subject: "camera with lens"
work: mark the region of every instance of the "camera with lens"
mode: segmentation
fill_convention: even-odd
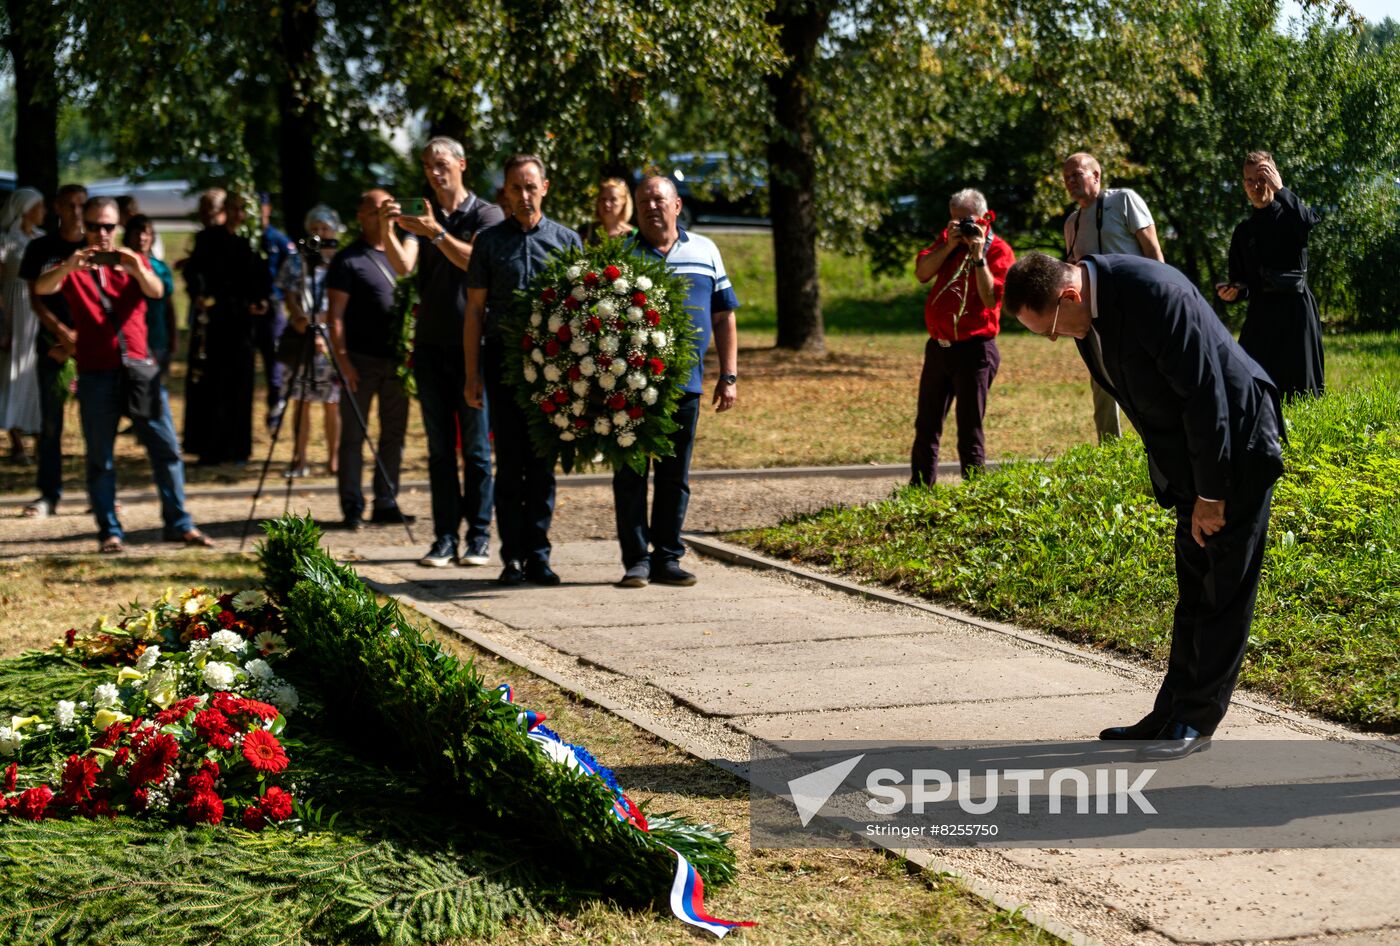
[[[973,237],[981,236],[981,232],[975,219],[971,217],[966,217],[956,222],[956,232],[958,236]]]
[[[338,249],[338,240],[334,238],[323,238],[313,235],[309,235],[299,240],[298,244],[302,251],[311,254],[317,253],[325,249]]]

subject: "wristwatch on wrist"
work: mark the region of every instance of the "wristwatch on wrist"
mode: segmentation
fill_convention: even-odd
[[[445,228],[436,235],[430,240],[430,245],[438,245],[446,238],[447,232]]]
[[[719,379],[721,383],[731,385],[736,383],[738,378],[737,374],[729,373],[731,374],[720,374]]]
[[[979,258],[973,260],[973,266],[980,268],[986,267],[987,263],[985,258]]]

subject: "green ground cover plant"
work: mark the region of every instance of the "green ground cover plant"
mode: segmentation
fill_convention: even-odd
[[[1154,659],[1166,657],[1176,590],[1171,549],[1174,514],[1153,501],[1141,442],[1131,437],[1105,447],[1081,446],[1046,464],[1019,463],[984,473],[963,485],[899,489],[887,500],[856,508],[833,508],[739,536],[769,554],[822,565],[995,618],[1044,628],[1077,641]],[[1303,709],[1379,731],[1400,732],[1400,503],[1396,503],[1400,471],[1400,375],[1378,368],[1372,380],[1314,401],[1295,401],[1286,410],[1290,440],[1285,451],[1287,473],[1277,485],[1262,583],[1242,683]]]

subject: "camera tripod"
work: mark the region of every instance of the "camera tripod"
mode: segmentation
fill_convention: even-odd
[[[312,290],[312,309],[301,351],[282,392],[288,395],[297,391],[299,382],[314,378],[317,341],[323,342],[343,396],[348,398],[364,440],[369,444],[377,474],[387,486],[394,509],[398,509],[398,484],[389,478],[374,440],[369,437],[367,418],[350,390],[335,354],[327,325],[319,319],[323,301],[324,281],[318,282],[315,277],[317,269],[326,267],[318,246],[308,247],[305,240],[298,243],[303,265],[298,291],[303,293],[308,277]],[[263,464],[248,516],[245,520],[238,550],[243,550],[256,513],[282,429],[286,426],[285,416],[273,429],[271,442]],[[299,442],[302,424],[307,413],[299,403],[293,421],[293,444]],[[284,515],[289,511],[294,480],[288,477],[284,501]],[[407,518],[400,518],[410,543],[417,543]]]

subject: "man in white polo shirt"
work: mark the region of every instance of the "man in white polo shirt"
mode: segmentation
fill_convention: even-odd
[[[1077,262],[1089,255],[1112,254],[1134,255],[1165,262],[1151,214],[1143,199],[1130,188],[1103,189],[1101,164],[1090,153],[1080,152],[1070,156],[1063,165],[1063,181],[1069,196],[1080,206],[1067,217],[1064,226],[1066,255],[1069,262]],[[1112,397],[1091,378],[1095,426],[1099,442],[1122,435],[1118,406]]]

